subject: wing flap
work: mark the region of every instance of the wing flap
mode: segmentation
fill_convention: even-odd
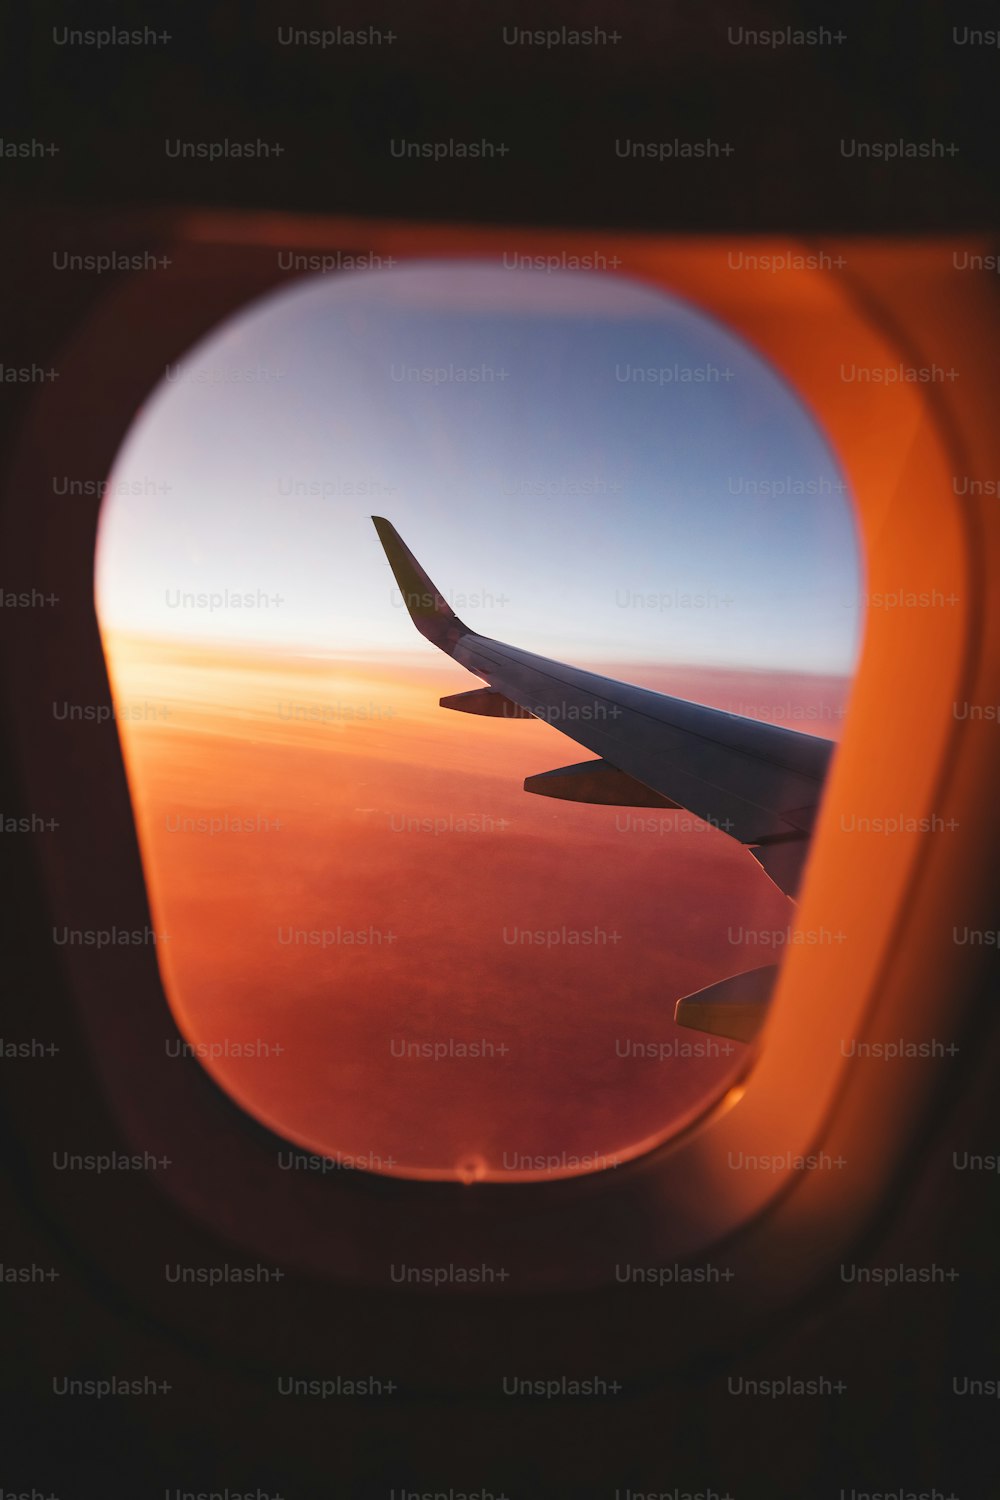
[[[708,986],[677,1001],[675,1007],[675,1020],[679,1025],[744,1042],[753,1042],[765,1019],[780,967],[773,965],[746,971]]]
[[[679,806],[642,784],[609,762],[599,759],[578,763],[525,778],[523,785],[526,792],[567,800],[594,804],[639,807],[675,808]]]

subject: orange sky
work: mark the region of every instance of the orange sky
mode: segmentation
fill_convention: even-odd
[[[250,1112],[298,1145],[399,1171],[482,1172],[505,1179],[539,1156],[562,1162],[624,1153],[702,1103],[738,1068],[743,1048],[673,1026],[674,999],[717,978],[771,960],[771,952],[740,940],[742,932],[783,930],[791,906],[740,847],[715,830],[685,827],[685,814],[571,805],[523,793],[523,777],[588,756],[543,722],[484,720],[438,708],[439,695],[469,687],[469,675],[445,661],[418,668],[197,647],[105,634],[155,926],[170,935],[160,954],[169,1002],[187,1040],[225,1051],[259,1045],[265,1055],[206,1058],[210,1073]],[[842,681],[682,668],[646,670],[632,680],[728,708],[838,738]],[[540,930],[558,936],[530,944],[522,935]],[[584,931],[598,941],[574,946],[569,935]]]

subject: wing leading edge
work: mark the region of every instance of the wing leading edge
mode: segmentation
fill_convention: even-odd
[[[538,716],[599,758],[525,779],[525,789],[538,794],[616,805],[681,807],[745,845],[785,895],[796,896],[834,746],[831,742],[590,673],[476,634],[453,611],[387,519],[372,518],[414,626],[431,642],[481,679],[487,687],[440,699],[443,707],[498,717]],[[677,1021],[746,1040],[763,1018],[766,1002],[759,979],[751,991],[742,989],[738,1006],[730,1003],[732,980],[677,1002]]]

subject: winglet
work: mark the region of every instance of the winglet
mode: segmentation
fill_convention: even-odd
[[[379,515],[371,517],[410,616],[418,631],[447,654],[452,655],[459,639],[469,633],[469,629],[454,613],[390,522]]]

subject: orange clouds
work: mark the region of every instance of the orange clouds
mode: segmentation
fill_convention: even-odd
[[[473,1169],[506,1179],[541,1161],[568,1168],[622,1155],[707,1102],[738,1067],[743,1048],[674,1027],[671,1010],[678,995],[773,957],[759,945],[779,941],[791,908],[744,850],[683,814],[569,805],[523,793],[523,776],[584,757],[569,740],[541,722],[482,720],[438,708],[438,696],[468,687],[468,675],[446,663],[414,667],[209,649],[108,635],[107,648],[155,924],[171,936],[161,952],[168,995],[180,1028],[216,1079],[250,1112],[298,1145],[391,1170],[439,1175]],[[747,686],[713,675],[677,669],[663,688],[713,700]],[[767,680],[753,690],[777,709],[803,686]],[[811,723],[834,738],[835,724]],[[835,693],[812,685],[825,703]]]

